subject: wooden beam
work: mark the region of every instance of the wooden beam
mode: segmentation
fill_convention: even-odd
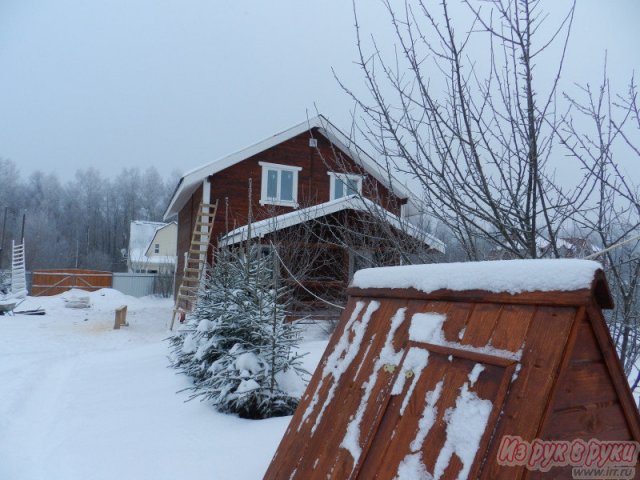
[[[562,306],[586,306],[591,302],[592,294],[591,289],[585,289],[566,292],[553,291],[549,292],[526,292],[515,294],[506,293],[502,292],[498,293],[480,290],[455,291],[443,289],[427,293],[411,288],[404,289],[362,288],[351,287],[347,289],[348,296],[357,297],[387,298],[436,301],[446,301],[480,303]]]

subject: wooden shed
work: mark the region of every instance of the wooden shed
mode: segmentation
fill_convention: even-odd
[[[619,441],[627,456],[610,457],[605,466],[624,465],[632,471],[636,465],[640,434],[640,417],[600,309],[613,307],[604,274],[596,262],[576,260],[516,260],[508,261],[390,267],[358,271],[350,288],[348,305],[267,472],[266,479],[358,479],[551,478],[572,478],[572,466],[593,463],[593,448],[603,445],[597,441]],[[558,445],[575,454],[565,466],[560,466],[563,457]],[[546,454],[539,446],[556,445],[556,451],[546,450]]]

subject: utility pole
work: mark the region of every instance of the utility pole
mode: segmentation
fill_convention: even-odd
[[[26,213],[23,213],[23,214],[20,239],[21,243],[24,243],[25,221],[26,223]]]
[[[251,244],[252,210],[252,178],[248,178],[248,195],[247,232],[246,255],[246,277],[248,282],[250,268],[249,261],[250,250]]]

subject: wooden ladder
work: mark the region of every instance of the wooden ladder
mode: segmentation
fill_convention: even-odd
[[[218,201],[214,204],[210,204],[200,203],[192,235],[190,246],[188,252],[185,252],[185,259],[182,279],[176,295],[176,302],[174,307],[170,326],[170,330],[173,330],[175,319],[178,312],[184,313],[189,312],[197,297],[197,294],[204,268],[207,262],[207,254],[215,217],[217,211]]]
[[[27,297],[26,271],[25,266],[25,261],[24,238],[21,244],[17,244],[14,240],[12,243],[12,262],[11,285],[11,291],[12,297],[21,299]]]

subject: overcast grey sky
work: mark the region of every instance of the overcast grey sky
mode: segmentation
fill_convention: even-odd
[[[351,0],[304,0],[240,0],[229,2],[205,0],[0,0],[0,157],[12,159],[26,176],[35,170],[56,171],[64,180],[79,168],[95,166],[107,175],[118,172],[122,167],[155,165],[162,174],[189,170],[258,141],[314,115],[316,107],[341,128],[349,127],[351,103],[333,78],[332,67],[355,89],[363,85],[352,62],[356,57]],[[623,89],[633,70],[640,72],[640,0],[579,0],[563,83],[599,80],[605,48],[608,52],[610,75]],[[359,8],[366,31],[382,32],[388,23],[377,0],[359,0]],[[565,1],[555,0],[552,7],[566,10]]]

